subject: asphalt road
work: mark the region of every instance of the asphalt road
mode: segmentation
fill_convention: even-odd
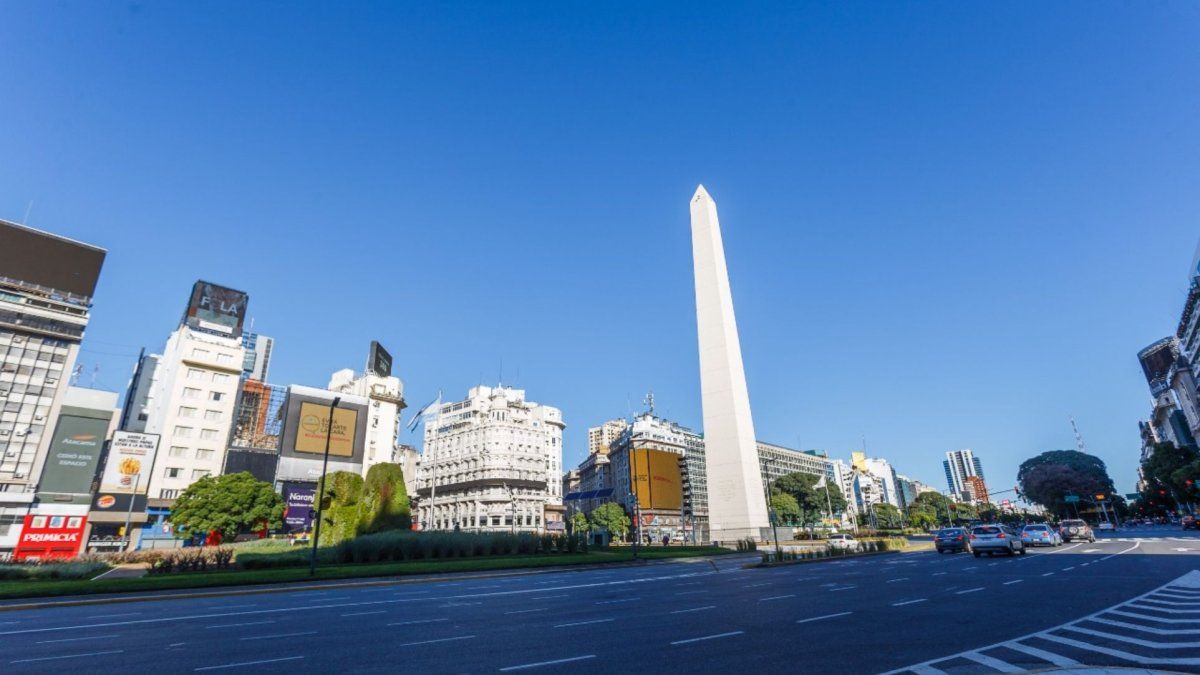
[[[1110,535],[1095,544],[1074,544],[1011,558],[909,553],[767,569],[740,569],[745,557],[491,579],[0,612],[0,672],[396,672],[473,673],[524,670],[587,672],[706,672],[782,666],[816,672],[992,673],[1077,664],[1139,666],[1152,663],[1166,670],[1200,672],[1200,571],[1200,537],[1174,528],[1139,528]]]

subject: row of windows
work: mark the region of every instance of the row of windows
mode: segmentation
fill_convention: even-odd
[[[201,400],[203,393],[203,391],[197,388],[185,387],[182,392],[182,398],[190,400]],[[213,391],[209,393],[208,400],[216,402],[222,400],[224,395],[222,392]]]
[[[194,427],[184,426],[175,426],[173,436],[180,438],[191,438],[195,430]],[[200,430],[199,438],[202,440],[216,440],[220,437],[218,430],[205,428]]]
[[[198,460],[208,461],[213,459],[215,455],[215,450],[202,448],[197,448],[190,452],[188,447],[181,446],[171,446],[167,454],[173,458],[186,458],[191,456]]]
[[[185,418],[196,418],[199,411],[196,407],[181,406],[179,409],[179,416]],[[207,421],[219,421],[221,418],[221,412],[216,410],[204,410],[203,420]]]
[[[194,348],[192,351],[192,358],[208,359],[211,355],[211,351],[203,348]],[[233,356],[226,353],[217,353],[215,361],[219,364],[233,364]]]
[[[202,369],[192,368],[187,369],[187,379],[193,381],[209,381],[221,384],[228,382],[233,376],[223,373],[213,372],[211,373]]]
[[[184,468],[174,467],[165,467],[165,477],[172,479],[182,478],[186,471]],[[195,481],[203,477],[211,475],[211,471],[206,469],[195,469],[191,471],[190,480]]]

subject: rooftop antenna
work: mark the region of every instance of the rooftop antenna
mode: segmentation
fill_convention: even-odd
[[[96,385],[96,381],[100,367],[97,363],[93,368],[90,380],[90,388],[94,389]]]
[[[1077,450],[1083,454],[1087,454],[1086,446],[1079,430],[1073,416],[1069,416],[1070,423],[1076,439]]]
[[[653,392],[651,389],[646,395],[642,401],[643,405],[647,406],[649,415],[653,417],[654,415],[654,397]]]
[[[28,203],[21,225],[27,225],[30,213],[34,202],[31,199]]]
[[[502,387],[503,373],[503,356],[500,357],[499,372],[498,383],[497,388]]]

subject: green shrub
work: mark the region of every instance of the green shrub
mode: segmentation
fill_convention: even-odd
[[[108,564],[101,562],[76,562],[51,562],[0,564],[0,580],[28,580],[32,581],[62,579],[91,579],[111,568]]]

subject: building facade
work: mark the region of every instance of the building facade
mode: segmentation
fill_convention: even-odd
[[[393,462],[396,456],[401,422],[401,413],[406,406],[403,391],[403,384],[398,377],[377,375],[371,371],[358,375],[351,369],[344,369],[332,374],[328,387],[330,391],[365,397],[370,400],[368,413],[366,446],[363,464],[363,476],[375,464]]]
[[[246,332],[241,335],[244,355],[242,378],[265,381],[269,378],[269,367],[274,346],[274,338],[250,332]]]
[[[90,315],[95,287],[106,254],[104,250],[0,219],[0,558],[11,556],[30,508],[50,445],[54,424],[60,413]]]
[[[628,426],[628,422],[623,419],[614,419],[605,422],[601,425],[588,428],[588,454],[608,454],[610,444],[615,441]]]
[[[565,426],[559,409],[526,400],[524,390],[501,386],[480,386],[470,389],[466,400],[440,404],[427,415],[418,492],[418,524],[424,530],[507,531],[560,531],[564,529],[562,499],[562,432]]]
[[[970,448],[946,452],[946,459],[942,462],[949,490],[959,499],[970,499],[967,493],[967,477],[976,476],[983,480],[985,476],[980,459],[976,457]]]

